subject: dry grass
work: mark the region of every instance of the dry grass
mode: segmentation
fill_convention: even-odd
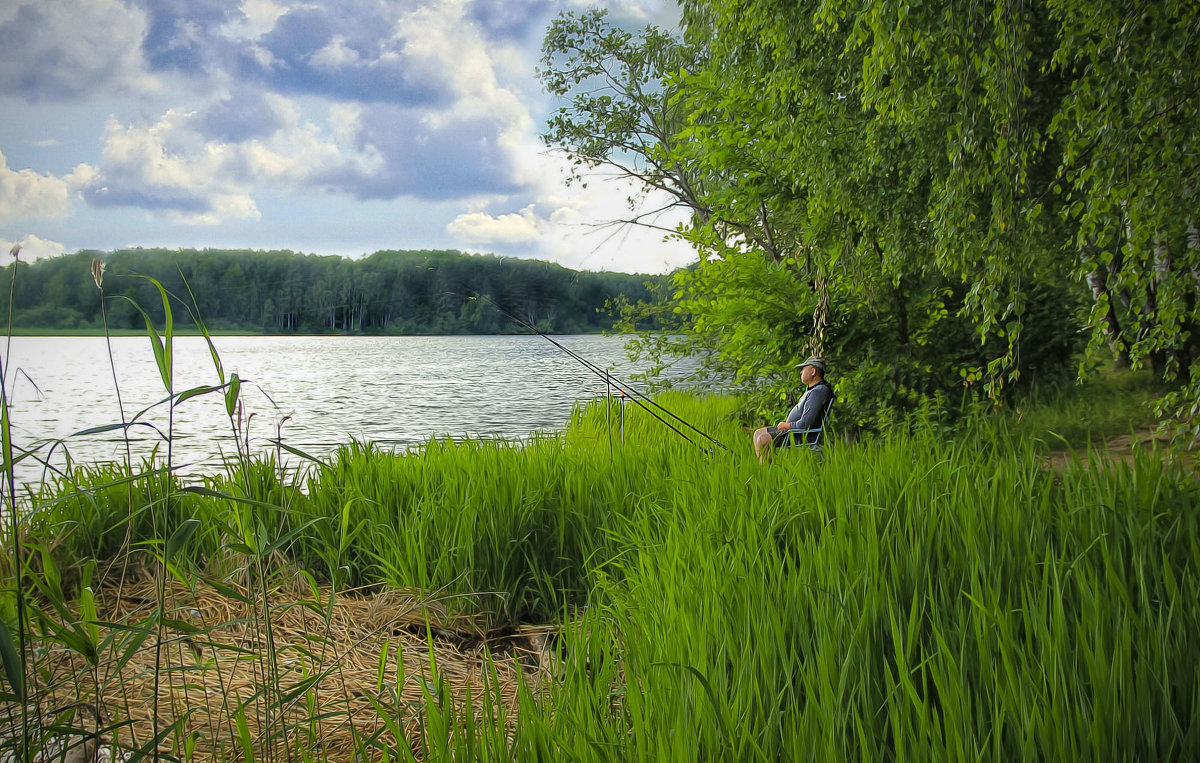
[[[536,686],[545,664],[545,645],[554,628],[530,626],[485,633],[469,618],[448,619],[436,604],[398,591],[340,594],[329,608],[330,590],[277,588],[267,593],[271,614],[270,647],[259,592],[241,591],[252,604],[210,589],[194,592],[174,581],[167,586],[163,616],[168,624],[158,672],[159,731],[182,717],[182,733],[172,734],[159,745],[160,752],[179,754],[178,740],[194,737],[195,746],[187,757],[197,760],[227,759],[241,754],[237,717],[243,706],[246,729],[260,758],[286,757],[285,750],[302,748],[315,759],[346,760],[355,756],[355,741],[376,737],[384,746],[397,743],[389,729],[403,728],[409,738],[404,740],[419,757],[418,732],[426,702],[454,701],[454,712],[462,712],[469,695],[473,709],[481,708],[484,688],[489,686],[511,722],[515,717],[519,681]],[[57,647],[47,655],[42,708],[78,707],[98,702],[101,729],[129,722],[102,740],[106,746],[139,747],[156,735],[152,714],[156,658],[155,640],[152,636],[118,672],[122,640],[100,654],[98,667],[92,671],[76,652]],[[156,607],[157,583],[147,578],[136,584],[102,591],[97,600],[100,620],[129,626],[144,621]],[[263,655],[276,654],[275,665],[268,664]],[[389,725],[379,711],[393,714]]]

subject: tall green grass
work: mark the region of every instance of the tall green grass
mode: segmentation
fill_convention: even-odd
[[[762,471],[747,460],[687,472],[671,492],[643,502],[612,534],[620,554],[597,570],[592,607],[563,637],[563,672],[548,700],[525,711],[514,745],[523,755],[580,759],[735,760],[1193,759],[1200,748],[1198,653],[1200,551],[1196,484],[1152,454],[1138,456],[1134,465],[1075,466],[1060,474],[1047,470],[1031,445],[998,440],[950,442],[930,437],[882,442],[834,452],[823,466],[794,461]]]
[[[434,659],[416,708],[383,691],[370,697],[379,725],[407,741],[361,738],[342,757],[401,759],[682,760],[834,760],[1196,759],[1200,754],[1200,490],[1193,475],[1163,453],[1139,449],[1129,462],[1092,457],[1052,466],[1034,407],[1019,421],[980,418],[958,433],[918,426],[915,434],[847,445],[832,440],[822,461],[803,450],[781,452],[768,467],[754,459],[748,433],[732,420],[739,401],[675,393],[658,400],[730,448],[686,442],[639,407],[626,407],[622,439],[619,412],[600,403],[577,408],[565,433],[520,443],[436,440],[414,453],[394,454],[353,442],[301,474],[242,453],[226,472],[189,485],[156,463],[85,468],[45,485],[4,543],[31,550],[4,563],[8,591],[24,580],[33,587],[31,639],[69,641],[86,657],[105,639],[123,639],[123,649],[162,638],[167,609],[102,632],[89,604],[97,574],[123,563],[184,581],[193,598],[229,591],[253,604],[259,692],[205,732],[228,756],[303,758],[343,716],[315,705],[303,721],[288,714],[308,686],[285,671],[272,638],[272,616],[292,603],[271,598],[274,583],[297,574],[333,589],[412,589],[486,629],[537,621],[561,626],[540,673],[529,673],[513,714],[492,671],[477,696],[440,680]],[[198,740],[164,721],[161,731],[183,758]],[[5,597],[4,620],[13,624],[18,601]],[[233,389],[214,354],[221,394]],[[311,650],[334,648],[317,632]],[[147,753],[166,743],[137,740]],[[404,719],[421,716],[415,737]]]
[[[187,671],[199,668],[171,658],[230,623],[189,624],[177,618],[176,588],[167,580],[180,579],[191,602],[214,589],[253,607],[248,621],[254,640],[262,639],[263,649],[250,652],[256,666],[256,688],[250,700],[231,713],[227,697],[220,700],[230,739],[221,743],[210,720],[210,745],[221,751],[233,743],[235,715],[244,729],[246,713],[255,713],[260,731],[255,747],[264,758],[273,759],[297,733],[284,717],[293,698],[283,693],[282,668],[273,639],[273,621],[280,607],[268,598],[280,573],[271,554],[288,539],[266,529],[260,510],[286,512],[286,499],[269,505],[250,497],[261,484],[262,469],[274,470],[274,463],[252,460],[241,448],[217,486],[182,486],[172,473],[175,408],[198,396],[222,394],[235,436],[240,384],[237,374],[227,377],[202,320],[196,321],[211,350],[216,383],[181,391],[174,387],[172,304],[180,300],[151,279],[162,300],[166,328],[160,333],[140,306],[161,380],[170,416],[159,458],[139,464],[76,468],[28,492],[28,500],[18,504],[14,465],[19,459],[43,459],[37,450],[23,451],[9,437],[9,400],[0,380],[4,488],[8,522],[0,539],[10,552],[0,564],[0,647],[7,684],[0,696],[0,753],[20,760],[41,759],[68,751],[94,750],[103,740],[137,757],[195,751],[198,732],[186,730],[188,718],[199,710]],[[104,594],[119,600],[128,581],[145,576],[154,582],[153,604],[130,620],[103,622],[98,603]],[[132,699],[125,667],[143,649],[154,654],[150,697],[146,701]],[[219,559],[230,561],[241,578],[241,589],[199,576]],[[77,436],[127,430],[131,424],[121,406],[120,423],[98,426]],[[133,731],[134,718],[148,707],[151,732],[140,740]],[[103,267],[94,262],[92,274],[102,295]],[[73,687],[76,701],[60,704]],[[173,698],[168,708],[160,703],[165,692]],[[63,674],[62,660],[72,661],[73,668]],[[119,706],[106,706],[115,694]],[[15,623],[15,640],[7,623]],[[276,489],[271,497],[287,497]]]

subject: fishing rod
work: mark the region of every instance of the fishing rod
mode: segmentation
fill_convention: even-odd
[[[476,292],[468,299],[479,299],[486,302],[499,312],[523,327],[543,338],[606,382],[616,381],[623,394],[627,389],[630,393],[630,399],[653,417],[686,440],[709,453],[713,452],[711,448],[705,448],[645,404],[648,403],[677,421],[697,434],[728,452],[728,447],[718,440],[671,411],[662,406],[639,390],[612,375],[608,370],[600,367],[583,357],[545,333],[529,322],[500,307],[496,302],[486,295]]]

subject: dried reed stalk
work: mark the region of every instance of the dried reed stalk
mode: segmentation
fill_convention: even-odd
[[[274,666],[263,661],[268,653],[261,601],[249,604],[207,588],[195,593],[173,579],[167,586],[163,617],[198,629],[175,625],[159,669],[160,729],[186,714],[181,733],[163,741],[159,751],[179,753],[171,744],[197,732],[194,760],[227,759],[239,750],[234,717],[240,704],[260,758],[285,757],[285,748],[301,745],[318,759],[347,760],[353,755],[355,730],[360,740],[380,732],[380,742],[395,744],[371,697],[396,714],[414,754],[422,707],[439,679],[447,689],[445,697],[460,713],[469,695],[477,709],[486,685],[494,690],[493,701],[506,708],[510,728],[515,719],[518,685],[539,686],[546,663],[545,645],[554,627],[532,625],[486,634],[471,618],[448,618],[437,604],[397,590],[370,594],[341,593],[329,610],[330,589],[322,589],[316,602],[309,590],[276,588],[269,592],[274,641]],[[155,735],[151,713],[155,666],[151,639],[116,675],[120,641],[99,656],[99,670],[92,672],[77,652],[52,646],[45,662],[49,669],[43,707],[64,707],[92,703],[97,691],[109,717],[100,718],[101,728],[123,720],[132,723],[104,742],[126,747],[143,744]],[[156,608],[156,581],[143,579],[133,585],[104,590],[98,598],[101,620],[128,625],[143,621]],[[295,700],[279,707],[277,691],[285,695],[304,679],[322,676]],[[268,714],[274,718],[270,729],[262,727]],[[381,669],[380,655],[387,646],[387,658]],[[431,675],[431,657],[439,675]]]

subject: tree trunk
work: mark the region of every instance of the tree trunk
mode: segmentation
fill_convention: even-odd
[[[1104,302],[1105,306],[1105,313],[1102,317],[1102,328],[1108,339],[1118,368],[1129,368],[1130,360],[1128,349],[1120,337],[1120,329],[1116,313],[1106,286],[1104,277],[1099,269],[1091,269],[1087,275],[1087,280],[1093,294],[1094,299],[1097,303]]]
[[[1151,297],[1148,301],[1148,305],[1153,311],[1149,313],[1152,326],[1158,325],[1159,296],[1165,294],[1168,284],[1172,264],[1170,252],[1161,232],[1155,239],[1154,258],[1154,273],[1150,291]],[[1152,369],[1158,374],[1172,374],[1174,369],[1178,369],[1178,357],[1176,349],[1172,344],[1151,352]]]
[[[816,276],[813,283],[818,295],[818,299],[813,314],[813,337],[811,342],[813,354],[823,357],[825,350],[826,328],[828,322],[829,304],[828,288],[824,277]]]

